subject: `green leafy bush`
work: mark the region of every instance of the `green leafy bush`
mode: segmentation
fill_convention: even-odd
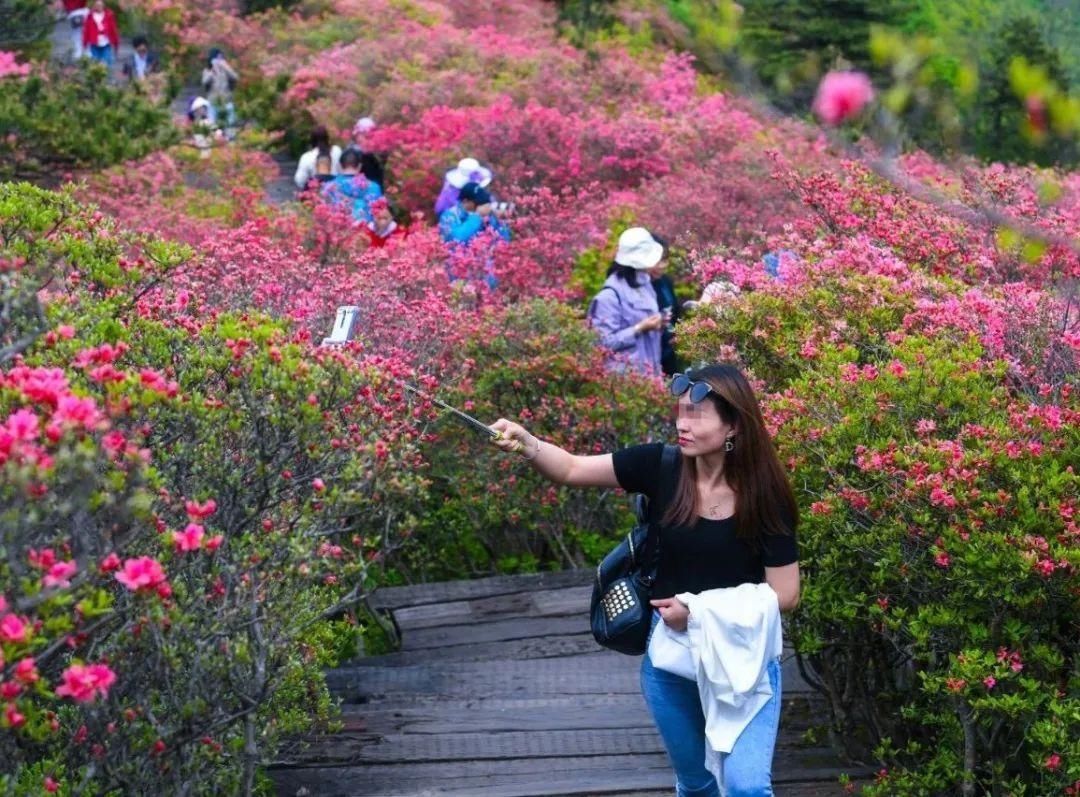
[[[0,51],[7,50],[17,51],[27,55],[45,56],[49,46],[48,39],[53,30],[55,22],[48,5],[37,0],[0,0],[0,18],[6,20],[0,30]]]
[[[482,419],[504,417],[518,421],[541,437],[578,454],[598,453],[667,436],[668,399],[658,381],[607,373],[594,335],[569,308],[539,301],[485,314],[461,350],[446,396]],[[499,571],[527,571],[547,567],[591,566],[609,550],[618,531],[629,524],[629,502],[615,494],[556,487],[540,479],[519,458],[500,455],[448,418],[439,421],[438,440],[429,447],[431,503],[423,514],[404,565],[409,572],[438,578]]]
[[[45,73],[32,75],[22,80],[0,80],[0,180],[29,179],[55,183],[69,170],[76,168],[100,168],[145,155],[176,141],[179,135],[173,124],[167,101],[156,102],[140,92],[111,84],[104,68],[94,63],[83,63],[77,68],[60,70],[54,67]]]

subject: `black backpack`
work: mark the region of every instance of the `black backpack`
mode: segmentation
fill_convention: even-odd
[[[653,610],[649,602],[656,578],[661,545],[659,520],[645,495],[635,495],[636,525],[626,536],[597,566],[590,608],[590,619],[593,636],[600,645],[627,655],[640,655],[646,652]],[[661,458],[662,490],[660,494],[670,496],[674,485],[678,448],[665,444]]]

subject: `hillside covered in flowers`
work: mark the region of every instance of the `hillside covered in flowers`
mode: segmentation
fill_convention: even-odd
[[[549,486],[398,387],[407,379],[485,419],[519,418],[544,438],[584,454],[671,436],[671,403],[659,379],[611,373],[583,316],[625,227],[642,225],[669,240],[680,295],[696,299],[711,282],[731,283],[722,301],[698,304],[676,328],[677,349],[687,362],[733,360],[753,376],[799,501],[804,597],[790,629],[805,665],[830,701],[830,737],[881,772],[864,794],[1080,794],[1080,174],[1052,169],[936,160],[916,149],[896,156],[803,119],[779,118],[681,55],[625,31],[576,49],[559,36],[548,3],[498,0],[480,7],[455,0],[306,0],[285,10],[241,14],[230,0],[152,1],[128,9],[161,37],[179,74],[218,46],[238,72],[237,111],[248,123],[235,140],[203,151],[185,141],[108,168],[73,168],[56,192],[21,183],[0,183],[0,761],[0,793],[252,793],[269,789],[262,769],[306,731],[335,721],[320,669],[384,644],[362,598],[379,584],[594,565],[629,522],[622,502]],[[374,248],[341,211],[311,195],[280,204],[264,188],[280,171],[273,157],[320,124],[342,141],[362,116],[377,121],[364,143],[386,163],[385,195],[408,236]],[[446,170],[468,155],[491,167],[498,199],[514,203],[511,241],[483,253],[448,254],[431,213]],[[320,347],[341,304],[360,308],[354,341]],[[26,92],[42,68],[11,60],[0,76],[4,90]],[[837,124],[860,109],[821,112]],[[781,252],[771,273],[762,257]]]

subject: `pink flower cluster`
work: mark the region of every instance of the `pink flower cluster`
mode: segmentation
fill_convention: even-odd
[[[22,77],[28,75],[31,70],[31,66],[27,63],[21,64],[17,61],[16,54],[12,52],[0,50],[0,79],[7,77]]]
[[[833,126],[838,125],[858,115],[875,95],[869,78],[862,72],[830,72],[822,79],[813,103],[814,113],[825,123]]]
[[[168,597],[171,592],[164,570],[160,563],[152,557],[144,556],[125,560],[115,576],[117,581],[131,591],[140,593],[155,592],[162,598]]]
[[[101,663],[87,665],[73,664],[64,670],[61,679],[61,683],[55,691],[58,696],[69,697],[76,702],[85,703],[93,702],[98,698],[106,698],[110,687],[116,682],[116,675],[108,665]]]

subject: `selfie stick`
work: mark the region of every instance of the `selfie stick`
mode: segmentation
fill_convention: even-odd
[[[449,411],[476,431],[492,439],[498,438],[501,434],[472,416],[434,397],[407,383],[394,379],[398,385],[424,399],[430,401],[441,408]]]
[[[343,344],[353,340],[359,320],[360,306],[339,306],[337,310],[334,326],[329,337],[323,338],[322,346]],[[412,385],[397,379],[391,378],[393,382],[403,388],[451,413],[475,431],[490,439],[497,439],[502,435],[472,416],[424,392]]]

